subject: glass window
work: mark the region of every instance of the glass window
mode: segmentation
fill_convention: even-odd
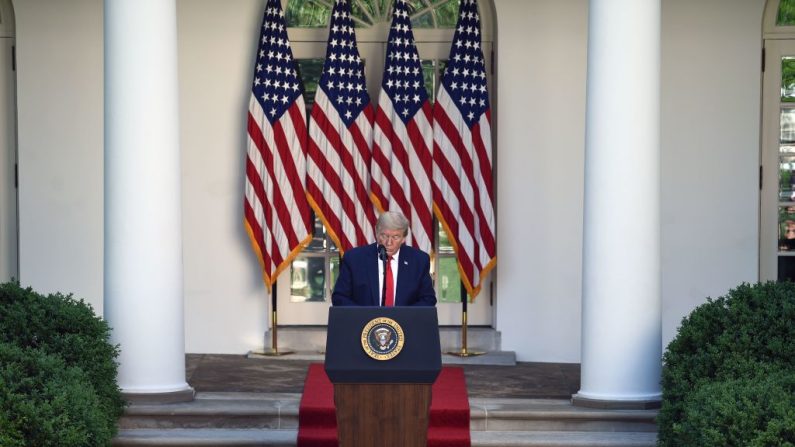
[[[795,250],[795,205],[779,206],[779,251],[791,251]]]
[[[410,0],[409,3],[414,11],[411,17],[413,28],[453,28],[456,23],[460,0]],[[289,0],[287,6],[285,17],[289,27],[310,28],[320,28],[328,26],[333,0]],[[391,21],[392,0],[351,0],[351,8],[354,22],[356,27],[370,27],[377,23]]]
[[[418,16],[412,18],[412,26],[415,28],[434,28],[434,18],[432,12],[429,11]]]
[[[432,103],[435,99],[440,80],[446,66],[447,61],[440,59],[425,59],[421,61],[423,72],[424,83],[429,96],[429,99]]]
[[[328,301],[339,270],[339,254],[337,248],[327,233],[320,219],[314,217],[314,226],[313,237],[306,249],[293,260],[291,267],[291,302],[313,302]]]
[[[315,58],[313,59],[297,59],[296,62],[298,75],[302,82],[303,86],[303,96],[305,103],[308,117],[312,107],[320,78],[322,73],[324,58]]]
[[[782,57],[781,75],[782,77],[781,84],[781,102],[795,102],[795,57]]]
[[[285,14],[286,23],[291,27],[314,28],[322,28],[328,26],[331,9],[330,3],[310,0],[289,0]]]
[[[460,0],[449,0],[436,8],[435,10],[437,21],[437,27],[442,28],[454,28],[457,22],[457,18]]]
[[[454,249],[447,236],[447,234],[440,223],[438,222],[436,234],[437,241],[436,246],[436,290],[438,302],[456,303],[461,301],[461,281]]]
[[[778,26],[791,26],[795,25],[795,0],[781,0],[779,4],[779,8],[777,13],[776,24]]]
[[[296,302],[311,302],[324,301],[326,294],[326,259],[322,256],[304,256],[293,261],[291,272],[291,301]]]
[[[780,256],[778,259],[778,277],[779,281],[795,281],[795,256]]]
[[[782,108],[780,115],[780,143],[789,145],[795,142],[795,109],[786,108]]]
[[[795,200],[795,176],[792,175],[795,171],[795,157],[791,156],[780,157],[779,170],[779,201],[791,201]]]

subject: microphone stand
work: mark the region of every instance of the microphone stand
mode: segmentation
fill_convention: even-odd
[[[381,294],[381,298],[380,302],[382,307],[385,306],[386,291],[387,271],[387,266],[388,258],[386,254],[386,248],[382,245],[378,245],[378,258],[382,261],[383,271],[382,289]]]

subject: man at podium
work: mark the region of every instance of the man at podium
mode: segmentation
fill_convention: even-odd
[[[341,263],[339,275],[332,294],[332,302],[334,306],[434,306],[437,302],[430,274],[430,259],[427,253],[404,244],[409,225],[407,218],[400,213],[390,211],[381,214],[376,224],[376,243],[354,248],[345,253]]]

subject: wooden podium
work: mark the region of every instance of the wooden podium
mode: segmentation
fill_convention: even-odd
[[[441,370],[441,354],[436,309],[431,307],[422,308],[402,307],[393,308],[373,307],[334,307],[330,309],[325,364],[326,372],[333,384],[339,443],[340,447],[426,447],[432,385]]]

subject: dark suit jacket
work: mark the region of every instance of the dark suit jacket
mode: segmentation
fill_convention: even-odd
[[[380,306],[380,300],[378,261],[376,243],[351,249],[345,253],[342,260],[338,277],[332,295],[332,303],[336,306]],[[398,256],[398,270],[395,294],[395,306],[434,306],[436,302],[436,297],[429,271],[430,261],[428,254],[422,251],[404,244],[400,249]]]

